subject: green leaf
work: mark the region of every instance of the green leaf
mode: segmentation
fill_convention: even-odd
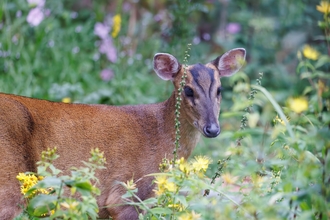
[[[318,68],[326,64],[329,64],[330,62],[330,57],[326,55],[322,55],[324,56],[320,56],[319,59],[318,58],[316,65],[315,63],[315,68]]]
[[[86,182],[78,182],[73,185],[78,188],[79,190],[79,188],[85,190],[91,191],[93,187],[89,181],[84,181]]]
[[[300,74],[300,78],[303,79],[308,78],[312,78],[312,73],[310,72],[303,72]]]
[[[155,198],[148,198],[150,199],[143,200],[143,203],[147,205],[151,205],[156,204],[158,200]]]
[[[157,214],[165,214],[167,215],[172,213],[172,210],[168,208],[161,208],[157,207],[155,208],[154,208],[150,210],[154,215]]]
[[[26,196],[29,196],[33,194],[33,192],[39,189],[47,189],[51,188],[58,189],[61,187],[61,180],[55,177],[46,177],[46,178],[40,181],[32,187],[26,192]]]
[[[38,195],[32,199],[30,201],[27,208],[28,213],[32,216],[39,217],[44,214],[48,213],[51,210],[55,209],[55,205],[57,201],[57,196],[41,194],[39,195]]]
[[[185,196],[181,195],[179,195],[175,197],[176,199],[177,200],[185,207],[189,206],[188,205],[187,201]]]
[[[295,139],[295,135],[294,134],[291,126],[284,113],[283,112],[282,108],[279,105],[275,100],[271,94],[263,87],[256,85],[252,85],[252,88],[254,88],[262,92],[268,99],[273,106],[275,110],[283,121],[284,121],[286,127],[288,131],[289,135],[293,140]]]
[[[46,178],[40,181],[34,186],[32,187],[35,188],[60,188],[62,183],[61,179],[60,179],[56,177],[46,177]]]

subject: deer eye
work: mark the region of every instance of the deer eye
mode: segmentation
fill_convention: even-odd
[[[190,87],[186,86],[185,88],[184,86],[184,92],[187,97],[193,97],[194,96],[194,92],[193,91]]]
[[[217,92],[217,96],[219,96],[221,94],[222,88],[223,87],[218,87]]]

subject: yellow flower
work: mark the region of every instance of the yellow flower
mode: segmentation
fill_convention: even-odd
[[[61,206],[65,208],[70,210],[74,210],[79,204],[79,202],[75,201],[72,202],[71,200],[71,202],[67,203],[69,202],[64,202],[60,203]]]
[[[157,187],[159,188],[152,190],[154,191],[156,196],[160,196],[160,195],[164,194],[165,191],[164,188],[161,188]]]
[[[24,196],[26,194],[29,189],[35,185],[38,181],[38,177],[36,175],[32,174],[19,173],[16,177],[20,182],[21,184],[21,192]]]
[[[224,173],[223,175],[222,173],[222,178],[225,184],[232,184],[236,182],[238,178],[233,176],[229,173]]]
[[[131,180],[127,181],[126,185],[124,182],[124,185],[127,190],[132,190],[136,189],[136,185],[133,180],[132,178]]]
[[[175,209],[179,211],[183,211],[185,208],[182,204],[169,204],[168,207],[171,208]]]
[[[43,177],[41,176],[37,176],[34,174],[30,174],[20,173],[15,177],[20,181],[21,185],[20,190],[21,188],[21,192],[24,196],[35,184],[39,183],[37,182],[43,179]],[[33,194],[25,197],[32,198],[35,194],[40,193],[45,194],[49,194],[49,192],[53,190],[52,188],[46,189],[44,189],[40,188],[33,192]]]
[[[157,185],[157,190],[155,190],[153,191],[157,194],[155,195],[160,195],[164,193],[166,191],[172,192],[176,192],[177,188],[176,184],[174,182],[170,182],[167,177],[163,175],[158,175],[160,176],[156,176],[155,182]]]
[[[158,177],[157,175],[154,182],[157,184],[157,189],[155,190],[153,190],[157,196],[162,195],[165,191],[165,185],[167,182],[167,177],[163,175],[159,175]]]
[[[165,185],[164,184],[164,188],[168,190],[170,192],[176,192],[177,191],[177,187],[175,183],[173,182],[167,181]]]
[[[274,123],[278,122],[283,125],[285,125],[285,122],[279,117],[277,116],[279,115],[277,115],[274,120]]]
[[[166,184],[167,180],[167,176],[163,175],[160,175],[156,176],[155,183],[159,186],[157,187],[164,186]]]
[[[322,13],[326,14],[330,12],[330,3],[327,1],[321,1],[319,6],[318,4],[316,7],[316,9]]]
[[[184,213],[183,215],[179,216],[178,220],[197,220],[201,218],[201,214],[196,213],[193,211],[190,213]]]
[[[66,97],[62,99],[62,102],[65,103],[71,103],[71,98],[67,97]]]
[[[309,45],[305,45],[302,52],[303,52],[303,55],[307,58],[313,60],[317,60],[320,55],[320,53],[316,50],[310,46]]]
[[[179,165],[180,172],[181,171],[186,174],[189,174],[192,169],[190,165],[187,161],[185,161],[183,157],[181,159],[177,160],[177,164]]]
[[[45,217],[53,215],[55,212],[55,210],[52,210],[48,211],[48,212],[41,215],[43,217]]]
[[[293,111],[299,114],[302,112],[307,110],[308,108],[308,100],[304,97],[299,97],[297,98],[289,98],[288,101],[288,107]]]
[[[23,181],[24,180],[26,176],[25,173],[19,173],[16,177],[19,181]]]
[[[113,23],[112,32],[111,34],[113,38],[116,38],[119,32],[120,32],[121,26],[121,16],[118,14],[114,16],[113,19]]]
[[[207,158],[209,157],[203,156],[197,156],[196,158],[195,156],[195,161],[192,162],[192,166],[195,171],[195,172],[199,172],[200,171],[205,172],[207,170],[208,166],[211,162],[211,159]]]
[[[279,123],[283,125],[285,125],[285,122],[277,115],[274,120],[273,120],[275,124]],[[286,116],[287,121],[290,121],[290,117]]]

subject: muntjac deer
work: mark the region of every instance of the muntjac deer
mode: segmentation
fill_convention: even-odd
[[[221,85],[220,78],[232,75],[242,67],[245,57],[245,49],[238,48],[229,51],[206,64],[197,64],[183,67],[174,56],[164,53],[159,53],[154,56],[154,70],[162,80],[172,80],[175,89],[169,99],[162,103],[132,106],[114,106],[59,103],[0,93],[0,219],[11,219],[21,211],[19,205],[21,201],[20,186],[15,176],[20,172],[32,171],[36,173],[36,162],[41,159],[41,152],[48,148],[57,147],[57,152],[60,156],[55,162],[55,166],[63,170],[67,170],[73,166],[78,167],[83,160],[87,161],[90,155],[91,148],[98,147],[104,154],[107,160],[107,169],[101,170],[96,174],[100,181],[101,194],[97,199],[100,208],[99,217],[104,218],[111,216],[115,219],[138,219],[138,214],[133,206],[114,206],[122,203],[121,197],[126,191],[117,181],[125,182],[131,179],[141,179],[137,183],[138,195],[142,200],[153,196],[153,190],[152,177],[144,177],[148,174],[158,172],[159,165],[164,157],[173,158],[175,135],[175,105],[182,76],[186,72],[186,83],[181,94],[180,123],[181,136],[178,157],[188,158],[198,141],[201,133],[206,137],[212,138],[218,136],[220,132],[218,118],[220,110],[221,94]]]

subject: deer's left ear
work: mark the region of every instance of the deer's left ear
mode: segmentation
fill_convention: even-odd
[[[210,62],[218,69],[220,73],[220,77],[227,77],[232,75],[235,73],[244,65],[245,61],[246,52],[244,48],[237,48],[231,50],[216,58],[216,59]]]

